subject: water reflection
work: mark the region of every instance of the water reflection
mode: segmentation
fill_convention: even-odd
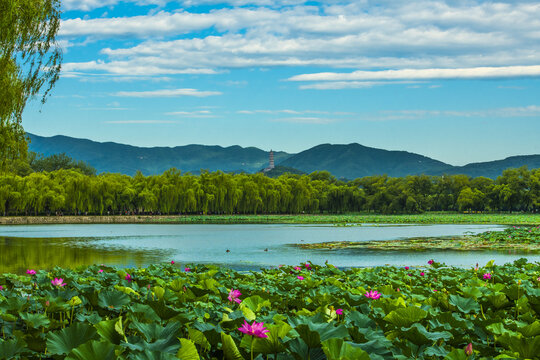
[[[95,264],[104,264],[128,267],[143,266],[163,261],[168,251],[164,249],[146,249],[142,250],[125,247],[101,247],[91,246],[91,242],[78,238],[26,238],[0,237],[0,273],[25,273],[27,269],[50,269],[56,266],[73,268]]]
[[[98,264],[132,267],[174,261],[180,264],[195,264],[202,263],[223,265],[240,270],[256,270],[281,264],[296,264],[307,261],[322,265],[326,261],[340,267],[358,267],[390,264],[398,266],[409,265],[424,265],[430,257],[451,265],[467,267],[494,259],[500,264],[525,256],[531,261],[540,261],[540,254],[512,254],[483,251],[466,252],[438,251],[415,252],[407,251],[377,251],[365,249],[336,251],[306,250],[290,245],[334,241],[362,241],[387,240],[421,236],[432,237],[461,235],[470,232],[474,233],[503,230],[504,226],[490,225],[450,225],[364,226],[338,227],[326,225],[183,225],[101,224],[97,225],[60,225],[0,226],[0,273],[7,272],[24,273],[28,268],[47,269],[59,266],[72,268],[85,265]]]

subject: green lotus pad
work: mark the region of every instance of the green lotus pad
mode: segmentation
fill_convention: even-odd
[[[36,274],[17,275],[9,274],[0,275],[0,359],[140,360],[159,359],[209,360],[216,359],[336,360],[445,359],[540,359],[540,264],[521,259],[509,264],[500,265],[490,262],[486,265],[467,269],[450,267],[437,261],[427,264],[423,267],[384,267],[339,269],[331,265],[281,266],[256,272],[243,272],[215,266],[160,264],[143,268],[123,269],[95,265],[74,270],[57,267],[49,271],[36,269]],[[54,286],[51,280],[62,277],[64,286]]]

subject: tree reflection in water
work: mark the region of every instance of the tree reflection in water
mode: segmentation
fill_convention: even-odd
[[[170,254],[170,250],[156,249],[148,249],[142,250],[125,247],[101,247],[97,244],[80,238],[32,238],[0,237],[0,273],[12,273],[23,274],[28,269],[51,269],[56,266],[73,268],[95,264],[103,264],[111,266],[139,267],[163,261]]]

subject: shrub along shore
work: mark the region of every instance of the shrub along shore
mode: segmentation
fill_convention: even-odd
[[[330,265],[318,266],[309,263],[253,272],[239,272],[219,267],[170,264],[128,269],[94,265],[73,270],[58,268],[48,271],[29,269],[25,275],[0,275],[0,358],[105,360],[120,359],[236,359],[268,359],[293,360],[316,359],[342,360],[421,359],[540,359],[540,267],[523,259],[499,267],[491,262],[482,267],[455,268],[427,259],[424,267],[381,267],[340,270]]]
[[[344,225],[353,224],[476,224],[525,225],[540,225],[540,214],[506,213],[489,214],[485,213],[454,213],[428,212],[421,214],[395,215],[363,214],[330,214],[276,215],[272,214],[268,215],[135,215],[95,216],[91,215],[71,216],[0,216],[0,225],[67,224],[150,224],[275,224],[339,224]]]

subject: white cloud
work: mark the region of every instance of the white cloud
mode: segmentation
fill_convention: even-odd
[[[175,123],[175,121],[163,120],[116,120],[112,121],[104,121],[104,123],[111,124],[168,124]]]
[[[536,2],[516,2],[494,3],[477,0],[465,1],[384,1],[380,2],[335,0],[324,1],[321,5],[308,4],[299,0],[284,0],[276,2],[268,0],[186,1],[176,2],[188,8],[171,11],[159,11],[131,17],[80,19],[65,19],[61,26],[61,41],[99,41],[106,39],[131,40],[113,48],[108,42],[97,59],[78,63],[65,63],[65,70],[76,72],[102,71],[106,73],[140,76],[199,73],[215,74],[218,69],[310,66],[370,70],[393,69],[397,71],[426,71],[408,77],[401,73],[402,80],[420,77],[430,79],[444,77],[425,74],[429,71],[456,70],[539,66],[540,62],[540,4]],[[377,71],[379,79],[357,71],[357,78],[338,79],[324,81],[365,81],[384,80],[384,72]],[[249,7],[223,7],[216,9],[190,12],[189,6],[202,4],[227,4]],[[86,8],[117,4],[116,0],[88,0],[82,2]],[[162,5],[166,0],[130,1],[130,3]],[[452,78],[471,78],[453,71]],[[530,76],[508,71],[505,76]],[[359,83],[346,86],[364,86]]]
[[[234,6],[244,6],[248,5],[263,6],[271,6],[276,7],[303,4],[307,0],[171,0],[90,0],[63,0],[62,5],[65,10],[77,10],[88,11],[99,8],[106,7],[113,7],[120,3],[130,3],[141,6],[154,5],[161,7],[165,6],[168,3],[179,3],[186,7],[191,7],[203,5],[213,5],[226,4]]]
[[[530,106],[500,108],[477,110],[405,110],[382,111],[375,115],[362,115],[359,119],[363,120],[378,121],[401,120],[410,120],[432,118],[450,117],[451,118],[508,118],[531,117],[536,117],[540,118],[540,105],[528,105]]]
[[[300,85],[300,89],[304,89],[327,90],[334,90],[352,88],[370,88],[376,85],[386,85],[391,84],[390,82],[358,81],[336,81],[334,82],[327,82],[304,85]]]
[[[103,0],[62,0],[62,7],[66,10],[77,10],[88,11],[99,8],[106,7],[112,7],[122,2],[127,3],[133,3],[140,6],[147,5],[154,5],[163,6],[169,2],[171,2],[167,0]]]
[[[288,117],[286,118],[277,118],[272,120],[272,121],[277,122],[298,123],[307,124],[327,124],[335,122],[340,120],[328,118],[312,117]]]
[[[330,72],[296,75],[287,80],[294,81],[359,81],[382,80],[422,80],[445,79],[471,79],[521,77],[540,76],[540,65],[534,65],[532,66],[483,67],[448,69],[439,68],[425,69],[406,69],[394,70],[372,71],[356,71],[349,73],[340,73]]]
[[[150,91],[121,91],[113,94],[114,96],[125,97],[149,98],[160,97],[179,97],[184,96],[201,97],[205,97],[217,95],[221,95],[221,92],[213,91],[202,91],[195,89],[184,88],[186,89],[166,89]]]
[[[310,114],[323,115],[332,115],[341,116],[354,115],[354,113],[337,111],[333,112],[318,110],[303,110],[281,109],[257,109],[253,110],[239,110],[235,113],[246,115],[265,114],[278,114],[301,115]]]
[[[216,117],[211,111],[207,110],[199,110],[197,111],[179,111],[169,112],[165,113],[165,115],[176,116],[190,118],[212,118]]]
[[[110,62],[94,61],[75,63],[66,63],[62,65],[62,70],[63,76],[69,77],[94,76],[103,76],[109,74],[126,76],[133,78],[137,76],[166,75],[186,74],[190,75],[203,74],[216,74],[216,71],[208,68],[191,68],[185,67],[177,68],[174,59],[166,58],[154,58],[153,63],[143,58],[137,58],[129,61],[114,61]],[[84,71],[102,71],[105,73],[99,74],[89,74]]]

